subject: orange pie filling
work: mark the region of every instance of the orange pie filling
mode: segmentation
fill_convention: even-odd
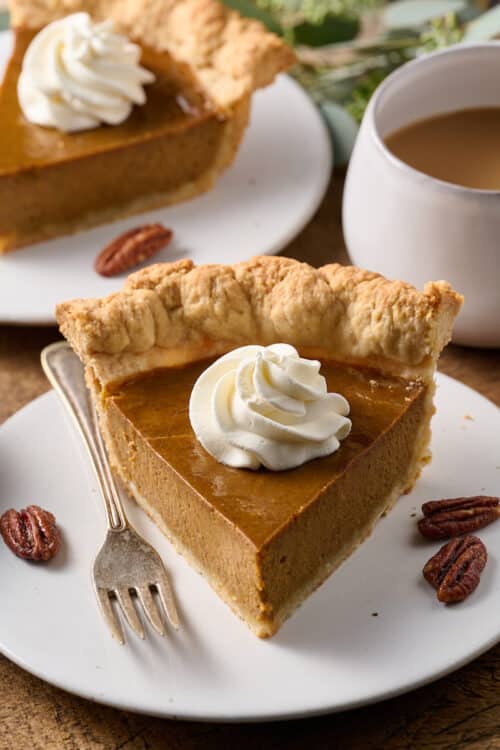
[[[211,360],[153,372],[121,385],[99,399],[102,421],[112,462],[135,497],[190,563],[204,574],[218,593],[262,638],[273,634],[298,605],[316,587],[364,540],[381,514],[412,486],[421,468],[422,445],[428,440],[429,388],[422,384],[384,376],[369,370],[323,360],[321,372],[326,378],[328,390],[340,392],[350,403],[352,430],[333,455],[311,461],[295,469],[279,472],[234,469],[220,463],[204,450],[191,428],[187,406],[193,385]]]

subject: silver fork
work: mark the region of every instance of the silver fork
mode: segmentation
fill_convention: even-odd
[[[179,622],[174,599],[166,569],[157,551],[133,529],[128,520],[110,468],[97,420],[95,409],[88,394],[81,362],[66,342],[58,342],[46,347],[41,354],[41,363],[46,376],[73,418],[86,445],[98,480],[105,506],[108,528],[104,543],[97,555],[93,567],[93,583],[101,611],[115,639],[123,644],[125,640],[122,627],[111,600],[116,599],[128,625],[141,639],[145,637],[144,628],[133,600],[139,600],[150,624],[161,636],[166,634],[160,607],[153,593],[157,594],[172,626],[177,629]]]

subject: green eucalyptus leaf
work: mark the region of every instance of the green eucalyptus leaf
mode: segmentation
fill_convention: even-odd
[[[355,38],[359,32],[360,28],[360,22],[358,18],[351,16],[345,16],[330,13],[326,15],[322,22],[317,24],[305,21],[293,27],[294,43],[314,47],[319,47],[349,41]]]
[[[498,5],[484,13],[468,25],[463,38],[463,42],[477,42],[486,41],[494,38],[500,36],[500,6]]]
[[[358,125],[352,116],[340,105],[330,101],[325,101],[320,104],[320,110],[324,117],[329,129],[333,144],[335,166],[345,165],[348,161],[352,152],[358,131]]]
[[[283,29],[275,17],[265,10],[259,7],[250,0],[223,0],[225,5],[237,11],[243,16],[256,19],[260,21],[271,31],[282,36],[283,33]]]
[[[9,25],[9,15],[7,11],[4,11],[6,12],[0,10],[0,31],[8,29]]]
[[[386,7],[384,14],[384,23],[388,29],[399,29],[419,27],[433,19],[439,17],[452,13],[458,13],[466,8],[467,4],[466,0],[397,0]]]

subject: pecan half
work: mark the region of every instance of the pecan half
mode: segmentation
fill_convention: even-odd
[[[173,236],[173,231],[158,223],[135,227],[125,232],[117,237],[105,247],[97,256],[94,265],[96,272],[107,277],[119,274],[150,258],[169,244]]]
[[[495,521],[500,515],[500,503],[498,497],[482,496],[455,498],[427,502],[422,505],[423,518],[418,522],[419,531],[425,537],[431,539],[445,539],[473,532]]]
[[[437,598],[444,603],[452,603],[461,601],[468,597],[478,586],[480,579],[480,575],[487,562],[487,549],[480,539],[471,535],[458,539],[453,539],[441,548],[426,564],[423,569],[424,578],[437,590]]]
[[[35,505],[31,505],[19,512],[13,509],[8,510],[0,517],[0,532],[7,546],[18,556],[25,559],[46,561],[54,557],[60,546],[60,532],[56,524],[56,520],[53,514]]]

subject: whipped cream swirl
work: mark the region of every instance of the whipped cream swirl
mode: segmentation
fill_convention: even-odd
[[[134,104],[144,104],[146,99],[143,85],[154,81],[154,74],[139,65],[142,50],[123,36],[114,32],[112,21],[94,23],[87,13],[79,12],[51,23],[41,30],[32,40],[25,54],[18,84],[18,97],[21,108],[26,118],[32,123],[69,132],[91,129],[103,124],[116,125],[127,119]]]
[[[196,436],[205,449],[221,463],[238,468],[258,469],[261,465],[276,471],[291,469],[315,458],[329,455],[339,448],[340,443],[350,432],[351,422],[348,418],[349,404],[342,395],[327,392],[326,379],[319,373],[320,362],[301,358],[292,345],[276,344],[266,347],[254,345],[239,348],[221,357],[203,372],[193,387],[189,407],[190,421]]]

